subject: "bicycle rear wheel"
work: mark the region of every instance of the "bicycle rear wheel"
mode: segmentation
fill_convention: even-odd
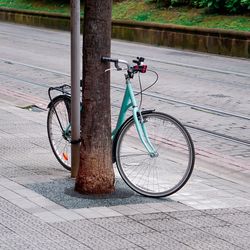
[[[71,170],[71,138],[70,115],[70,108],[71,102],[69,97],[64,95],[60,95],[62,96],[58,96],[52,100],[48,113],[47,122],[47,129],[49,141],[53,152],[60,164],[67,170]]]
[[[145,196],[154,197],[162,197],[170,195],[176,192],[185,185],[191,175],[193,169],[195,156],[193,143],[189,134],[182,124],[172,117],[162,113],[154,112],[142,113],[145,125],[150,141],[158,152],[158,156],[154,157],[150,156],[148,152],[140,140],[136,128],[133,117],[129,118],[124,124],[119,133],[116,146],[116,159],[118,171],[125,182],[135,191]]]

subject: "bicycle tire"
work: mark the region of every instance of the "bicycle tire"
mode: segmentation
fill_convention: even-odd
[[[155,112],[143,112],[142,115],[150,141],[154,146],[159,154],[159,157],[151,157],[140,140],[136,129],[133,117],[128,118],[123,125],[120,130],[117,137],[115,152],[116,152],[116,162],[118,170],[122,178],[129,187],[139,194],[150,197],[163,197],[168,196],[178,191],[186,184],[192,173],[195,160],[195,154],[193,142],[188,132],[180,122],[171,116],[163,113]],[[162,128],[166,125],[165,129]]]
[[[70,109],[71,101],[70,97],[65,95],[61,95],[54,98],[49,105],[49,109],[47,119],[47,131],[50,145],[53,152],[55,156],[61,165],[66,169],[70,171],[71,169],[71,135],[70,131],[65,135],[65,129],[70,123],[70,114],[71,116]]]

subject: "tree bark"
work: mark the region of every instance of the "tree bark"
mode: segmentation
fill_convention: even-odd
[[[101,56],[110,56],[111,38],[111,22],[112,0],[85,0],[84,26],[83,45],[83,96],[83,110],[81,118],[81,137],[80,164],[78,174],[76,180],[75,190],[81,193],[88,194],[105,194],[114,191],[114,182],[115,178],[112,163],[111,121],[110,94],[110,73],[104,72],[108,65],[101,62]]]

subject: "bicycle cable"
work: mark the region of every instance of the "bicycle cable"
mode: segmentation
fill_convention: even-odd
[[[142,102],[143,98],[143,94],[141,93],[143,93],[141,80],[140,73],[139,71],[138,76],[140,88],[140,92],[138,93],[140,93],[140,97],[139,110],[141,110]]]
[[[138,72],[138,77],[140,89],[140,91],[134,95],[136,96],[140,94],[140,100],[139,109],[141,109],[143,98],[143,92],[149,89],[154,86],[157,82],[159,78],[159,76],[157,72],[152,70],[146,70],[152,72],[156,75],[156,80],[150,85],[144,89],[142,89],[142,84],[141,79],[140,72]]]

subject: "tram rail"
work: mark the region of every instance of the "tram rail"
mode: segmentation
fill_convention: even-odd
[[[202,105],[196,105],[196,104],[180,100],[173,98],[165,97],[156,93],[148,92],[143,95],[153,98],[166,102],[171,103],[181,104],[195,109],[207,111],[214,114],[219,115],[227,116],[245,120],[250,122],[250,117],[246,115],[229,112],[223,110],[217,109]],[[196,126],[192,126],[188,124],[184,124],[187,128],[193,130],[197,131],[227,140],[242,144],[246,146],[250,146],[250,141],[241,139],[236,137],[204,129]],[[7,59],[1,58],[0,57],[0,61],[10,64],[15,64],[27,67],[34,69],[52,73],[57,74],[68,77],[70,77],[70,75],[66,73],[42,67],[34,66],[36,65],[27,64]],[[45,88],[47,88],[51,85],[36,82],[9,75],[5,73],[0,73],[2,76],[20,81],[26,82],[26,83],[38,86]],[[117,90],[124,91],[124,87],[119,86],[115,84],[111,84],[112,88]],[[116,107],[116,104],[111,106]]]

